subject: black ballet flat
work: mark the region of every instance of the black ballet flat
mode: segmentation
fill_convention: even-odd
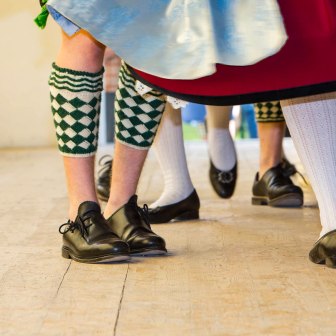
[[[152,224],[167,223],[171,221],[177,221],[192,220],[199,219],[200,200],[195,189],[187,198],[179,202],[172,204],[164,206],[160,206],[155,208],[149,208],[148,212],[149,222]]]
[[[209,175],[211,184],[216,193],[222,198],[227,198],[225,199],[231,198],[233,194],[235,189],[237,178],[237,162],[231,170],[227,171],[222,171],[217,169],[214,165],[210,159],[210,166]]]
[[[313,263],[320,264],[324,264],[328,267],[332,268],[336,268],[336,230],[333,230],[322,236],[315,244],[309,254],[309,258]]]

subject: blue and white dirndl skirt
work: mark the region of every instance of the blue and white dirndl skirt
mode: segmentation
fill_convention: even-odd
[[[158,0],[154,1],[118,0],[109,1],[87,0],[49,0],[47,6],[50,13],[68,35],[72,35],[80,29],[86,30],[96,39],[105,45],[111,48],[129,65],[144,72],[165,78],[182,79],[194,79],[213,74],[216,70],[216,63],[239,66],[255,64],[261,60],[278,52],[286,42],[287,37],[278,4],[276,0],[220,0],[216,1],[194,0]]]

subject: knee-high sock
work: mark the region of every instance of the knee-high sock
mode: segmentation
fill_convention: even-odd
[[[208,145],[210,158],[217,169],[224,171],[228,171],[232,169],[236,163],[237,159],[236,156],[236,152],[233,140],[229,130],[229,123],[231,115],[232,107],[220,106],[207,106],[207,131]]]
[[[255,118],[257,123],[268,122],[283,122],[285,121],[281,107],[281,106],[279,101],[270,101],[268,102],[263,102],[254,104]]]
[[[326,94],[313,96],[305,98],[299,98],[286,100],[281,102],[285,118],[298,154],[302,162],[317,199],[320,211],[320,216],[322,228],[321,235],[322,235],[336,228],[336,127],[336,92]]]
[[[171,105],[167,103],[156,138],[155,138],[153,146],[157,158],[159,162],[164,181],[164,189],[160,197],[157,201],[150,205],[151,208],[172,204],[181,201],[191,194],[194,188],[191,181],[187,165],[183,139],[181,115],[181,111],[172,109]]]
[[[99,122],[100,104],[103,79],[103,70],[97,73],[91,73],[63,68],[59,67],[54,63],[49,80],[49,84],[51,101],[51,107],[54,119],[59,150],[65,156],[83,157],[88,156],[93,156],[97,150]]]
[[[118,88],[115,95],[115,130],[116,140],[126,145],[137,149],[148,150],[152,144],[158,128],[166,102],[163,94],[155,90],[151,90],[145,94],[138,93],[136,86],[136,80],[129,70],[126,64],[123,62],[119,74]]]

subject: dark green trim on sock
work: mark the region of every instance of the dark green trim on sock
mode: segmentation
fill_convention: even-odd
[[[74,75],[83,76],[94,77],[98,76],[103,75],[104,71],[105,71],[103,66],[99,72],[95,73],[87,72],[83,71],[79,71],[60,67],[54,62],[53,64],[52,62],[52,68],[60,72],[64,73],[68,73]]]

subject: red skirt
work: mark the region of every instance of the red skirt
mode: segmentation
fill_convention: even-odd
[[[253,65],[247,66],[230,66],[217,64],[217,72],[209,76],[193,80],[171,80],[158,77],[130,68],[135,77],[144,83],[166,94],[177,98],[202,104],[225,105],[231,105],[276,100],[310,95],[327,92],[336,91],[336,0],[278,0],[288,36],[285,46],[275,55],[267,58]]]

